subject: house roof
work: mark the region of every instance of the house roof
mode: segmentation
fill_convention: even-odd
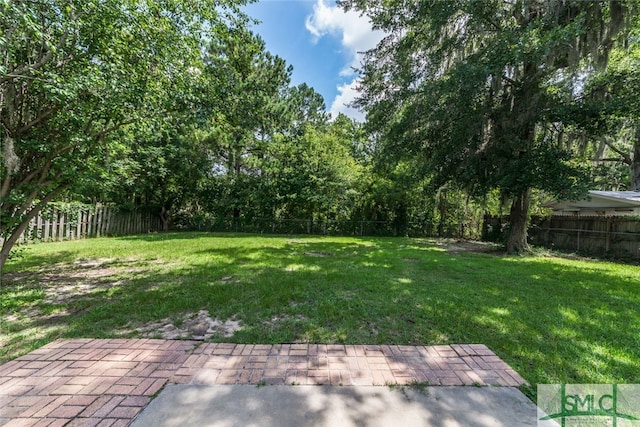
[[[590,190],[587,198],[576,201],[555,200],[549,203],[544,205],[555,210],[605,210],[628,209],[632,209],[640,206],[640,192],[630,191],[602,191]]]
[[[624,200],[634,204],[640,204],[640,192],[636,191],[600,191],[592,190],[588,192],[592,197],[597,196],[595,197],[609,198],[613,200]]]

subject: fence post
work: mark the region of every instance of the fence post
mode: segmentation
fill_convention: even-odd
[[[611,231],[611,217],[607,217],[606,224],[605,245],[605,253],[608,253],[610,249]]]
[[[90,213],[90,210],[87,210],[83,212],[82,217],[81,230],[81,234],[82,238],[84,238],[88,237],[88,225]]]
[[[94,206],[94,212],[92,224],[92,231],[93,237],[96,237],[98,234],[98,229],[99,221],[98,223],[99,216],[99,212]]]
[[[63,241],[65,236],[65,216],[66,216],[64,212],[60,212],[59,216],[58,233],[58,241]]]
[[[95,207],[96,211],[96,224],[97,222],[96,229],[96,237],[101,237],[101,232],[102,220],[103,220],[101,207],[100,207],[97,203]]]
[[[105,206],[105,216],[106,220],[104,233],[109,236],[113,235],[113,214],[111,210],[108,206]]]
[[[71,219],[73,218],[73,214],[71,213],[70,213],[67,219],[66,230],[66,241],[73,240],[73,237],[72,232],[73,234],[72,228],[72,224]]]
[[[550,238],[551,228],[552,216],[545,221],[546,223],[546,231],[544,234],[544,246],[548,248],[549,248],[549,242]]]
[[[103,208],[104,225],[103,230],[103,235],[105,236],[109,236],[110,219],[111,221],[109,207],[106,205],[104,205]]]
[[[57,237],[58,221],[59,212],[56,210],[54,210],[52,215],[51,232],[51,236],[50,234],[51,241],[56,241]]]
[[[92,230],[92,226],[91,226],[93,219],[93,214],[91,211],[91,209],[89,209],[87,213],[86,229],[85,232],[86,237],[93,237],[91,236]]]

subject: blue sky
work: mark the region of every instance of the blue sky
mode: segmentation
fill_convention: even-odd
[[[357,76],[350,68],[358,65],[360,60],[357,52],[374,47],[381,38],[381,33],[372,31],[368,20],[353,12],[346,13],[335,5],[334,0],[261,0],[260,2],[248,5],[245,9],[250,16],[262,22],[253,29],[265,40],[267,50],[285,59],[288,65],[293,65],[292,84],[296,85],[305,82],[324,96],[328,111],[334,114],[342,112],[359,120],[363,120],[363,114],[346,106],[357,94],[355,88]]]

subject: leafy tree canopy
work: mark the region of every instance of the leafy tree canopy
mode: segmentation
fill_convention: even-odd
[[[636,10],[636,1],[572,1],[542,2],[527,0],[508,2],[496,0],[488,1],[458,0],[450,1],[347,0],[340,2],[344,7],[358,9],[370,16],[375,26],[387,32],[388,36],[374,49],[367,53],[362,69],[364,94],[357,103],[366,110],[370,128],[382,135],[383,150],[398,157],[416,157],[422,160],[435,188],[450,182],[479,195],[496,189],[513,200],[511,212],[511,234],[507,247],[510,252],[526,249],[526,222],[532,188],[543,189],[564,197],[577,195],[584,191],[588,174],[553,135],[559,124],[574,122],[582,74],[606,67],[610,51]]]
[[[164,101],[173,91],[186,94],[175,107],[181,108],[194,103],[186,89],[202,70],[201,50],[204,40],[216,39],[223,28],[245,26],[246,18],[237,10],[242,1],[230,0],[165,0],[161,2],[138,0],[40,0],[31,2],[13,1],[0,3],[1,52],[0,67],[0,122],[2,126],[2,161],[0,165],[0,200],[2,247],[0,254],[0,268],[4,263],[11,248],[26,225],[46,204],[83,177],[87,169],[114,139],[115,132],[131,126],[153,126],[160,122],[168,107]]]

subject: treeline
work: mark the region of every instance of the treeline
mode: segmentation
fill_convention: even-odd
[[[146,141],[135,139],[128,144],[125,152],[110,159],[112,171],[103,171],[85,184],[75,197],[83,202],[108,201],[125,211],[145,210],[153,212],[162,220],[164,230],[266,230],[260,224],[280,224],[277,231],[287,230],[285,224],[298,224],[290,230],[305,232],[323,232],[329,223],[343,223],[334,232],[349,234],[347,223],[358,222],[381,224],[379,228],[369,226],[367,234],[405,235],[419,222],[422,235],[428,227],[435,235],[479,237],[481,218],[486,209],[496,210],[484,200],[472,200],[463,191],[443,189],[432,194],[427,183],[405,164],[386,170],[377,164],[374,149],[362,125],[343,115],[329,121],[321,96],[305,85],[291,88],[285,87],[277,95],[286,97],[272,104],[292,108],[301,103],[295,97],[306,96],[305,103],[316,102],[313,111],[306,110],[303,117],[279,115],[274,131],[267,133],[259,129],[237,138],[217,127]]]
[[[344,0],[341,6],[365,12],[388,36],[364,57],[359,105],[367,114],[366,124],[357,123],[343,115],[329,118],[323,97],[306,84],[291,86],[291,68],[283,59],[268,52],[262,39],[250,30],[250,19],[242,13],[243,0],[166,0],[158,3],[139,0],[45,0],[0,3],[0,120],[3,132],[0,168],[0,269],[28,223],[52,201],[117,204],[121,209],[153,211],[166,229],[216,222],[247,223],[261,219],[305,221],[310,224],[333,221],[388,222],[398,234],[405,234],[411,223],[433,224],[435,234],[472,236],[483,214],[509,212],[511,230],[506,247],[511,251],[526,249],[526,221],[543,196],[579,197],[589,188],[611,189],[640,188],[640,29],[637,0],[544,2],[532,1],[480,1],[424,2]]]
[[[147,209],[156,213],[166,229],[179,219],[183,224],[209,216],[248,221],[259,216],[277,219],[298,218],[312,221],[353,219],[395,222],[401,228],[415,215],[424,216],[429,199],[414,186],[421,183],[401,167],[386,172],[377,166],[375,142],[361,125],[342,115],[330,121],[323,98],[309,85],[290,85],[291,67],[281,58],[268,52],[261,38],[250,30],[250,19],[241,12],[244,1],[229,0],[103,1],[44,0],[36,2],[0,3],[1,50],[0,77],[0,119],[3,131],[0,170],[0,269],[29,223],[52,201],[117,204],[123,209]]]

